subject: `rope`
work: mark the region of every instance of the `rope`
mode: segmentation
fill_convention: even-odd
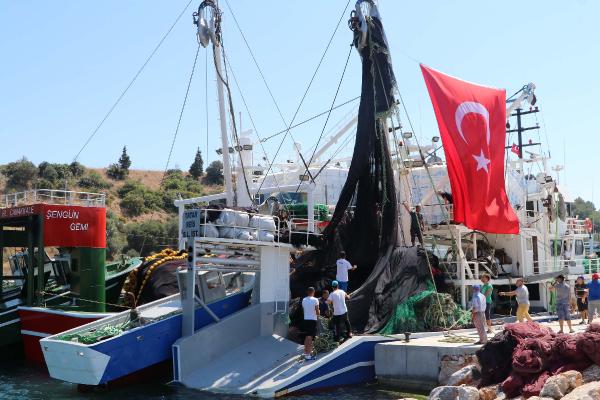
[[[108,305],[114,307],[122,308],[125,309],[129,309],[130,307],[125,306],[106,302],[102,302],[83,298],[70,295],[66,293],[56,296],[59,297],[63,297],[74,300],[77,300],[90,303]],[[39,291],[40,294],[45,295],[55,295],[55,293],[48,292],[41,290],[43,291]],[[45,304],[44,304],[43,308],[47,308]]]
[[[198,44],[193,63],[192,69],[189,77],[187,86],[184,98],[176,127],[165,167],[161,181],[161,186],[163,185],[171,158],[174,147],[181,123],[183,114],[187,103],[188,97],[196,66],[199,52],[200,48],[200,44]]]
[[[308,173],[310,165],[311,164],[318,149],[318,147],[326,129],[333,108],[338,95],[346,72],[350,57],[352,52],[353,44],[350,44],[349,51],[345,63],[342,74],[339,81],[337,88],[324,124],[322,130],[316,143],[313,151],[308,163],[308,166],[305,173]],[[296,193],[297,193],[302,183],[301,181],[296,189]],[[313,178],[312,182],[315,183],[314,178]]]
[[[271,139],[284,133],[289,129],[293,129],[311,121],[324,115],[328,113],[333,110],[335,110],[344,106],[361,98],[357,96],[344,102],[339,104],[332,108],[324,111],[294,125],[292,125],[288,128],[273,134],[261,140],[265,142]]]
[[[349,5],[352,0],[348,0],[341,14],[337,24],[318,63],[316,68],[298,106],[282,140],[281,141],[273,158],[273,162],[269,164],[266,174],[267,176],[273,167],[273,163],[276,159],[288,134],[290,134],[291,126],[294,122],[296,118],[312,84],[330,46],[344,16]],[[301,152],[298,153],[306,169],[308,170],[308,166]],[[309,170],[308,173],[312,180],[315,181]],[[259,192],[264,182],[264,179],[259,187],[258,190]],[[292,138],[293,141],[293,135]]]
[[[121,93],[109,109],[100,122],[92,132],[74,158],[73,162],[77,161],[80,155],[100,129],[109,117],[125,95],[133,85],[142,72],[161,46],[190,5],[193,0],[190,0],[186,5],[166,32],[162,37],[158,43],[126,87]]]

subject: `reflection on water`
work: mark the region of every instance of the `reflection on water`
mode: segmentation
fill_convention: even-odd
[[[92,399],[96,400],[111,399],[140,400],[187,400],[191,399],[214,400],[239,400],[241,396],[227,396],[202,393],[164,384],[152,383],[130,386],[126,388],[88,393],[79,393],[76,386],[49,378],[45,369],[28,366],[21,362],[11,363],[0,361],[0,400],[51,400]],[[365,385],[365,386],[341,388],[332,391],[309,395],[291,397],[295,399],[312,400],[340,398],[347,400],[369,399],[382,400],[396,400],[405,397],[413,397],[419,399],[426,399],[426,396],[411,394],[404,394],[397,391],[386,389],[376,385]]]

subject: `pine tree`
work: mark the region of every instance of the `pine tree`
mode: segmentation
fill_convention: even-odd
[[[124,146],[122,152],[122,154],[118,161],[119,167],[127,174],[131,165],[131,162],[130,158],[127,153],[126,146]]]
[[[190,175],[196,180],[197,180],[203,175],[204,171],[203,167],[204,163],[199,147],[198,146],[197,152],[195,156],[194,161],[191,165],[189,171]]]

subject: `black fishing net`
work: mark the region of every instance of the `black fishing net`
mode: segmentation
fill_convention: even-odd
[[[352,294],[348,304],[350,318],[354,329],[365,332],[375,332],[382,328],[395,310],[396,306],[418,291],[426,289],[430,273],[424,251],[416,248],[400,248],[396,246],[398,234],[398,205],[388,144],[388,132],[384,122],[395,108],[394,89],[396,84],[383,27],[378,17],[367,17],[368,31],[365,47],[359,48],[360,31],[356,30],[354,44],[359,50],[362,62],[362,87],[354,151],[346,182],[342,190],[331,221],[325,231],[326,244],[320,249],[303,255],[296,263],[296,267],[291,277],[292,296],[302,297],[307,286],[313,286],[320,290],[329,286],[336,273],[335,262],[341,250],[345,250],[351,263],[358,265],[358,270],[351,272],[349,290]],[[292,306],[291,321],[302,318],[301,311]],[[430,254],[430,261],[437,265],[437,259]]]

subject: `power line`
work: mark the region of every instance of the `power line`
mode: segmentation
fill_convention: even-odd
[[[197,62],[199,52],[201,44],[199,42],[198,44],[193,64],[185,94],[178,120],[171,145],[169,153],[161,181],[161,186],[164,181],[168,168],[176,140],[180,127],[183,115],[187,102],[191,85],[193,78]]]
[[[109,117],[125,95],[133,85],[142,72],[161,46],[188,8],[193,0],[190,0],[177,17],[173,23],[162,37],[158,43],[126,87],[121,93],[105,115],[89,136],[81,148],[75,156],[73,160],[75,162],[83,151],[91,141]]]
[[[355,97],[324,111],[309,118],[285,129],[260,140],[261,142],[265,142],[269,140],[290,130],[300,126],[313,120],[331,112],[332,111],[342,107],[361,98],[358,96]]]

